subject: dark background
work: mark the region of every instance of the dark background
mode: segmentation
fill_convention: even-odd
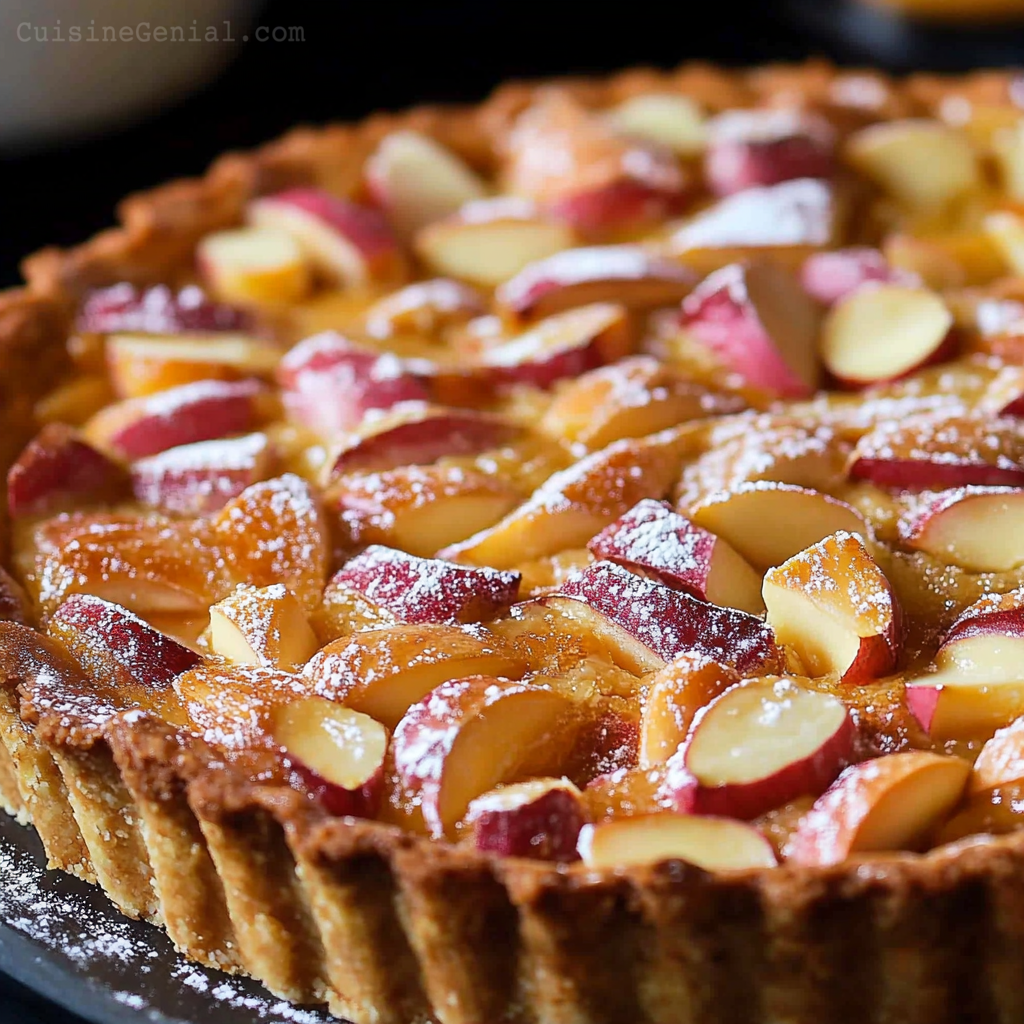
[[[215,85],[141,125],[124,128],[101,139],[28,156],[0,158],[0,287],[16,283],[18,259],[46,243],[72,245],[112,222],[114,205],[122,195],[179,176],[196,174],[225,149],[249,147],[277,135],[296,123],[358,118],[377,108],[397,108],[425,101],[475,101],[506,78],[607,71],[634,64],[672,65],[696,57],[732,64],[797,59],[819,53],[847,63],[875,63],[897,70],[919,67],[955,70],[979,65],[1024,62],[1024,36],[1021,31],[924,30],[860,15],[844,0],[711,0],[702,4],[641,0],[615,5],[563,0],[423,0],[419,3],[269,0],[259,20],[264,26],[303,26],[306,41],[299,43],[249,43]],[[0,1024],[77,1024],[65,1011],[51,1010],[24,990],[0,979]]]

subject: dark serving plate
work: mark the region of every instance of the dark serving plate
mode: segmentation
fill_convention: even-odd
[[[35,833],[0,813],[0,970],[40,994],[95,1024],[276,1024],[336,1024],[336,1020],[323,1010],[296,1008],[272,996],[254,982],[197,967],[176,954],[163,932],[148,924],[128,920],[117,911],[98,888],[58,872],[47,872],[41,846]],[[17,1016],[11,1024],[32,1024]],[[0,1005],[0,1019],[6,1019]]]

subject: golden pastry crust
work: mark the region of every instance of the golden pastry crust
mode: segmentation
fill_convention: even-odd
[[[5,806],[33,821],[54,865],[100,881],[124,912],[162,922],[177,945],[195,960],[259,977],[273,992],[296,1002],[328,1001],[333,1011],[360,1024],[543,1022],[547,1024],[719,1024],[758,1021],[930,1024],[967,1020],[1012,1022],[1024,1018],[1024,836],[967,842],[923,856],[899,855],[815,869],[789,864],[770,871],[712,874],[677,863],[609,871],[499,859],[407,834],[379,823],[327,817],[261,765],[259,753],[224,759],[163,723],[129,711],[96,730],[67,729],[67,716],[29,707],[10,678],[0,689],[0,795]],[[75,302],[88,290],[122,281],[175,283],[185,278],[193,249],[203,235],[240,222],[248,199],[295,184],[317,184],[344,195],[355,191],[362,162],[386,133],[401,125],[433,135],[477,167],[493,166],[497,141],[539,86],[511,84],[478,108],[426,109],[374,117],[360,125],[298,130],[252,154],[223,156],[202,179],[173,183],[122,202],[119,226],[70,251],[46,250],[24,261],[27,288],[0,295],[0,405],[4,419],[0,457],[7,466],[30,434],[32,404],[65,370],[64,342]],[[670,73],[634,70],[608,80],[563,83],[585,105],[600,106],[656,89],[683,91],[713,109],[777,101],[835,105],[864,120],[933,111],[953,97],[1007,103],[1013,75],[988,72],[954,80],[921,75],[897,84],[874,72],[844,72],[813,63],[732,73],[694,64]]]

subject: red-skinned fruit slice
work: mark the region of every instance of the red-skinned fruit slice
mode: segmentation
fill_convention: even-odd
[[[266,393],[265,386],[253,380],[235,382],[206,380],[188,384],[141,398],[128,399],[107,407],[90,419],[83,429],[87,439],[129,460],[156,454],[170,448],[253,430],[262,417],[262,402]]]
[[[727,197],[703,211],[672,234],[668,241],[669,253],[697,269],[712,270],[741,259],[768,256],[793,267],[816,250],[835,244],[844,214],[844,206],[832,185],[827,181],[803,178],[771,186],[751,188]]]
[[[521,577],[519,572],[464,566],[438,559],[420,558],[392,548],[374,544],[344,565],[331,580],[353,588],[406,623],[470,623],[490,620],[505,614],[517,599]]]
[[[605,114],[605,120],[618,134],[663,146],[683,157],[692,157],[701,153],[707,143],[707,123],[701,106],[691,97],[670,92],[658,93],[645,92],[626,99]]]
[[[719,115],[708,123],[708,145],[704,160],[704,175],[713,194],[725,196],[759,186],[769,186],[799,178],[829,178],[835,170],[835,131],[825,118],[794,109],[763,109],[759,110],[732,110]]]
[[[303,425],[322,434],[329,435],[356,428],[369,410],[385,410],[403,402],[424,402],[430,397],[418,374],[393,354],[382,354],[362,349],[337,332],[327,331],[301,341],[284,357],[278,368],[278,380],[283,390],[282,398],[289,415]]]
[[[902,646],[902,616],[898,600],[885,576],[858,536],[841,532],[824,539],[770,571],[765,575],[763,594],[768,611],[767,622],[774,629],[777,641],[793,649],[808,673],[816,677],[836,673],[842,682],[860,686],[894,671]]]
[[[947,565],[955,565],[973,572],[1006,572],[1024,564],[1024,489],[1009,488],[965,487],[935,494],[901,519],[899,525],[900,536],[906,547],[928,553]]]
[[[843,249],[812,254],[803,264],[800,274],[801,283],[806,292],[825,306],[832,306],[866,285],[879,284],[899,285],[911,288],[919,286],[921,282],[916,274],[891,266],[881,250],[868,247],[853,247]]]
[[[117,396],[123,399],[144,397],[187,384],[207,380],[238,380],[245,377],[264,378],[272,375],[281,357],[282,349],[276,342],[252,336],[221,333],[217,334],[175,336],[120,333],[108,336],[104,347],[109,379]]]
[[[400,276],[404,269],[404,260],[399,242],[382,211],[352,202],[317,188],[298,187],[256,199],[248,206],[247,217],[251,224],[282,231],[293,238],[321,275],[331,282],[360,287],[372,281],[390,280]]]
[[[474,798],[504,782],[513,782],[539,773],[536,766],[549,765],[564,755],[565,719],[570,706],[567,698],[542,687],[487,677],[474,677],[442,684],[409,709],[396,728],[393,740],[395,766],[405,795],[419,801],[429,833],[438,838],[452,834]]]
[[[346,473],[389,470],[405,465],[429,465],[442,458],[473,455],[505,445],[522,432],[507,419],[469,409],[452,409],[410,403],[366,422],[357,433],[344,439],[331,453],[325,466],[325,483]]]
[[[222,557],[226,573],[232,581],[260,587],[283,583],[309,613],[321,602],[328,566],[327,529],[317,495],[306,481],[291,473],[252,485],[225,505],[210,523],[214,544]]]
[[[443,683],[472,676],[483,675],[516,679],[528,672],[529,665],[518,653],[499,638],[483,631],[464,627],[437,625],[429,627],[401,624],[386,628],[363,631],[328,644],[308,663],[302,674],[317,693],[366,714],[394,729],[410,707]]]
[[[970,774],[970,765],[966,760],[919,751],[910,751],[876,758],[848,768],[805,816],[787,846],[787,858],[799,864],[814,865],[836,864],[855,854],[915,849],[938,827],[960,801]]]
[[[527,560],[551,556],[568,549],[584,547],[589,539],[645,497],[663,498],[678,475],[678,466],[687,449],[687,438],[680,431],[668,430],[646,438],[621,440],[583,458],[566,469],[554,474],[525,501],[493,526],[439,554],[443,557],[501,568],[513,568]]]
[[[481,359],[487,380],[496,388],[503,389],[525,384],[545,390],[563,378],[572,377],[615,361],[631,353],[634,343],[633,333],[625,308],[619,305],[599,303],[573,309],[547,318],[529,330],[488,350]]]
[[[597,302],[616,303],[631,309],[645,309],[676,305],[691,291],[696,281],[696,275],[686,267],[657,255],[638,245],[616,245],[568,249],[528,265],[497,288],[496,298],[500,307],[512,317],[538,319],[572,308]]]
[[[935,659],[937,671],[908,682],[906,689],[906,703],[911,712],[934,740],[973,739],[989,735],[996,729],[1007,725],[1024,713],[1024,672],[1020,667],[1024,649],[1024,591],[1017,590],[1001,595],[987,595],[963,612],[947,633]]]
[[[1015,420],[1006,417],[997,419],[939,414],[909,417],[900,422],[882,424],[862,437],[851,455],[847,471],[852,479],[866,480],[878,486],[897,491],[937,490],[968,486],[1024,486],[1024,428]]]
[[[991,794],[993,790],[1018,786],[1024,783],[1024,718],[1019,718],[1007,726],[999,730],[984,744],[976,761],[968,788],[970,796],[975,797],[984,794]]]
[[[649,678],[641,717],[638,762],[640,768],[647,769],[666,762],[683,742],[697,713],[728,688],[740,682],[740,676],[727,666],[704,656],[687,653],[680,656]]]
[[[739,395],[710,388],[690,379],[687,375],[650,356],[635,355],[589,372],[560,387],[540,422],[540,432],[554,439],[581,443],[593,451],[624,438],[640,438],[693,420],[743,411],[747,404]]]
[[[228,597],[210,607],[210,646],[215,653],[233,663],[250,664],[296,672],[316,653],[319,645],[301,606],[293,595],[280,583],[263,588],[241,586]]]
[[[666,813],[627,817],[584,827],[580,835],[578,847],[581,858],[587,866],[596,869],[612,869],[682,860],[710,872],[775,867],[778,859],[769,841],[756,828],[726,818]]]
[[[165,689],[177,675],[199,664],[199,655],[155,629],[124,607],[87,594],[73,594],[61,605],[51,618],[48,627],[50,635],[59,640],[93,676],[115,685],[123,679],[143,688]]]
[[[827,315],[822,326],[821,348],[824,364],[835,379],[845,386],[858,387],[901,378],[922,367],[955,355],[954,317],[940,296],[924,288],[892,284],[879,284],[869,288],[862,288],[840,300]]]
[[[694,523],[725,540],[756,570],[763,572],[780,564],[826,537],[841,531],[864,534],[868,530],[860,514],[849,505],[824,493],[801,487],[767,481],[757,481],[738,485],[730,491],[714,494],[691,509],[690,516]]]
[[[599,116],[587,110],[564,90],[545,89],[516,120],[506,139],[508,158],[504,170],[508,191],[534,199],[550,216],[568,223],[584,236],[601,238],[639,227],[679,210],[689,192],[688,176],[670,150],[617,135]]]
[[[86,298],[76,322],[76,329],[82,332],[100,334],[127,333],[164,334],[243,332],[251,329],[252,321],[248,313],[229,305],[212,301],[197,286],[189,286],[176,293],[166,286],[158,285],[140,291],[128,282],[93,292]]]
[[[7,473],[7,493],[8,509],[12,518],[43,515],[63,510],[73,504],[113,502],[128,496],[128,478],[123,468],[84,440],[75,430],[61,423],[52,423],[43,428],[21,453]]]
[[[384,766],[390,737],[385,727],[368,716],[319,697],[308,698],[276,706],[269,712],[268,731],[274,742],[283,748],[287,761],[309,791],[314,794],[326,811],[332,815],[372,818],[377,812],[383,795],[385,778]]]
[[[197,247],[196,262],[202,279],[214,294],[223,299],[240,303],[291,304],[304,300],[312,286],[311,268],[302,250],[291,235],[273,228],[247,227],[238,229],[220,231],[204,236]]]
[[[750,819],[803,795],[820,795],[835,779],[852,758],[855,727],[845,704],[830,695],[798,686],[792,679],[758,680],[727,689],[696,716],[686,743],[669,761],[661,792],[682,812]]]
[[[432,280],[416,282],[389,294],[370,307],[363,320],[367,334],[383,341],[400,334],[435,336],[446,328],[461,325],[487,312],[487,306],[482,295],[475,289],[464,283],[446,278],[436,278]]]
[[[495,287],[508,280],[528,265],[574,245],[577,239],[569,226],[544,217],[533,203],[515,196],[472,201],[450,217],[428,225],[417,233],[414,244],[417,254],[432,272],[460,278],[485,287]]]
[[[367,161],[365,167],[366,184],[375,201],[383,208],[399,233],[407,237],[426,225],[455,213],[466,203],[483,198],[487,192],[484,182],[453,152],[427,136],[413,130],[400,130],[388,134]]]
[[[661,502],[645,499],[590,541],[588,547],[597,559],[605,559],[654,576],[666,584],[715,605],[734,608],[757,615],[765,609],[760,593],[761,577],[726,542],[692,523]]]
[[[477,849],[498,855],[564,862],[578,859],[576,844],[585,820],[580,791],[567,779],[546,778],[531,780],[497,788],[470,801],[465,823],[473,829],[474,843]]]
[[[820,371],[817,349],[819,315],[817,307],[788,272],[768,261],[745,264],[732,264],[710,275],[684,300],[682,322],[686,332],[716,356],[725,368],[739,375],[749,386],[787,398],[806,398],[817,388]]]
[[[275,707],[292,704],[312,696],[310,684],[303,677],[279,670],[248,664],[230,664],[218,661],[205,660],[194,668],[175,678],[173,686],[192,728],[208,742],[228,750],[249,748],[264,749],[272,745],[269,728],[270,715]]]
[[[273,462],[273,454],[268,438],[261,432],[235,438],[214,440],[176,447],[136,461],[131,468],[132,489],[137,500],[142,504],[169,512],[197,515],[215,512],[250,486],[270,475]]]
[[[778,652],[772,631],[760,620],[744,612],[715,606],[635,574],[611,562],[597,562],[582,572],[569,577],[560,588],[560,597],[575,599],[615,624],[658,660],[666,662],[687,651],[703,654],[733,667],[742,674],[765,670],[765,665],[777,664]],[[647,667],[661,667],[656,661]]]

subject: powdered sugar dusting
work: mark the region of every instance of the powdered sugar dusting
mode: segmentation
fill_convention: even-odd
[[[89,975],[91,989],[107,987],[111,1001],[138,1012],[140,1021],[168,1022],[183,1019],[220,1024],[249,1024],[283,1022],[287,1024],[323,1024],[336,1019],[323,1010],[296,1008],[264,992],[254,981],[229,977],[187,962],[174,953],[162,932],[152,926],[126,919],[100,897],[94,887],[66,876],[45,873],[41,855],[28,850],[29,833],[5,819],[0,826],[0,923],[42,949],[56,953],[67,964],[69,996],[77,979]]]

